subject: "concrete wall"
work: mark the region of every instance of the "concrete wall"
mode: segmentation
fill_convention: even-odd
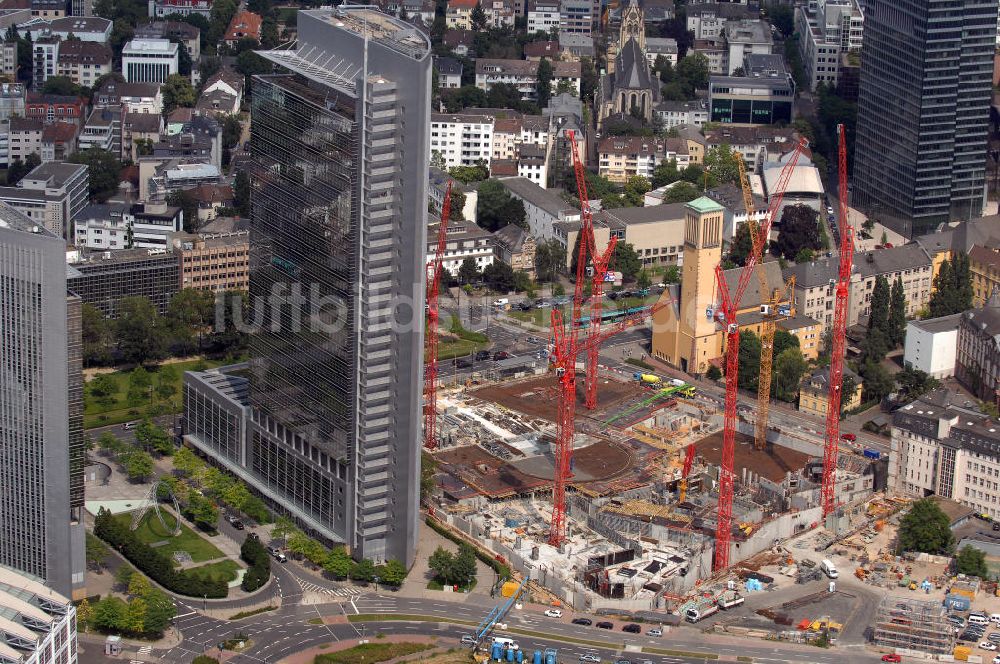
[[[904,351],[904,362],[938,379],[955,376],[956,351],[958,341],[957,323],[955,329],[938,332],[929,331],[914,322],[907,323]]]

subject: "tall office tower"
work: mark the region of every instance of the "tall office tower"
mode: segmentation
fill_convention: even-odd
[[[997,0],[868,0],[865,4],[864,32],[854,164],[852,204],[908,236],[920,233],[940,222],[981,216],[984,201],[987,138],[997,17]]]
[[[431,61],[429,40],[410,25],[365,6],[343,6],[299,12],[297,48],[259,52],[283,72],[253,78],[251,151],[255,162],[252,197],[250,296],[255,323],[264,322],[251,336],[251,419],[247,465],[267,493],[323,537],[346,542],[354,557],[413,562],[418,524],[427,190],[426,162],[429,151]]]
[[[65,241],[6,205],[0,203],[0,563],[42,578],[56,592],[76,599],[84,593],[85,553],[83,518],[83,465],[81,341],[81,306],[79,298],[66,292]]]

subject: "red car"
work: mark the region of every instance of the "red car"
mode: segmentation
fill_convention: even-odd
[[[886,662],[900,663],[902,660],[900,655],[896,654],[887,654],[882,656],[881,661]]]
[[[851,433],[846,433],[841,436],[842,440],[846,440],[852,442],[856,441],[856,435]],[[884,660],[887,661],[894,661],[892,660]]]

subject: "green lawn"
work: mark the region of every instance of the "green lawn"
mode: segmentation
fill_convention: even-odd
[[[372,643],[362,644],[342,651],[318,655],[314,659],[314,664],[372,664],[390,660],[422,651],[434,649],[434,645],[402,642],[403,643]]]
[[[185,573],[204,581],[221,581],[227,583],[236,580],[238,571],[242,567],[236,562],[229,559],[224,560],[188,569]]]
[[[126,400],[129,384],[128,380],[131,371],[120,371],[108,374],[115,382],[117,388],[114,394],[106,401],[99,403],[97,398],[85,386],[84,395],[84,429],[117,424],[159,414],[180,412],[182,408],[182,392],[183,372],[191,370],[201,370],[217,367],[224,363],[220,360],[191,360],[165,365],[173,368],[175,378],[172,382],[175,389],[172,397],[164,401],[147,402],[131,407]],[[157,382],[160,366],[148,370],[155,386]]]
[[[439,361],[450,360],[454,358],[463,357],[467,356],[474,352],[486,347],[489,343],[478,343],[456,338],[441,338],[438,344],[438,357]]]
[[[158,552],[170,558],[175,551],[186,551],[195,563],[221,558],[225,555],[210,542],[181,523],[181,533],[175,537],[171,536],[169,530],[165,531],[155,514],[151,510],[140,523],[135,532],[140,541],[151,545],[158,542],[167,541],[164,545],[155,547]],[[165,510],[161,510],[168,527],[172,528],[176,522],[174,516]],[[132,514],[122,514],[115,517],[126,524],[131,525]]]

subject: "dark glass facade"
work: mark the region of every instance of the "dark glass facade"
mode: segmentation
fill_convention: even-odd
[[[104,252],[88,253],[85,261],[70,265],[67,287],[80,297],[84,303],[94,306],[109,318],[117,318],[117,303],[121,298],[134,296],[148,298],[162,316],[166,313],[171,299],[180,289],[179,259],[174,253],[163,250],[136,249],[110,252],[110,257],[104,258]]]
[[[987,135],[997,20],[996,0],[871,0],[865,3],[864,42],[862,54],[854,162],[852,203],[905,235],[919,234],[939,222],[976,217],[982,213]]]
[[[792,114],[792,101],[779,101],[721,98],[712,98],[710,121],[724,123],[749,124],[761,124],[790,123]]]

